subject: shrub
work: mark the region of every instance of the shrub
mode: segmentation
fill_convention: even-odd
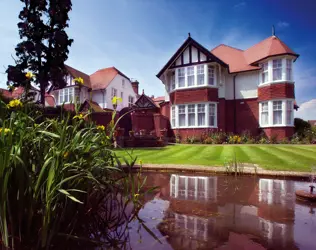
[[[240,144],[241,142],[241,137],[237,135],[231,135],[230,137],[229,135],[228,143],[233,144]]]
[[[207,138],[203,140],[205,141],[203,141],[205,145],[206,144],[212,144],[213,142],[212,138],[210,137]]]
[[[311,129],[311,126],[309,122],[308,124],[308,122],[304,120],[299,118],[295,118],[294,121],[294,127],[295,135],[296,133],[299,137],[303,138],[302,137],[306,136],[306,132]]]

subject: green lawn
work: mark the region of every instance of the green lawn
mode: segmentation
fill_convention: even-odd
[[[219,166],[223,166],[225,161],[232,159],[235,153],[236,155],[237,161],[247,163],[254,163],[265,169],[276,170],[309,171],[311,170],[311,166],[316,166],[316,146],[308,145],[176,145],[163,148],[132,149],[134,150],[129,149],[119,150],[116,151],[118,156],[127,155],[127,152],[131,153],[144,163],[169,164],[183,164],[196,165]]]

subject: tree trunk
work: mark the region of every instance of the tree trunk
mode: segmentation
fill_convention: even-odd
[[[40,95],[41,99],[40,97],[40,102],[44,107],[45,105],[45,88],[44,84],[40,84]]]

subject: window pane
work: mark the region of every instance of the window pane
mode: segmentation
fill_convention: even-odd
[[[275,125],[282,124],[282,101],[273,101],[273,124]]]
[[[205,126],[205,104],[198,104],[198,126]]]
[[[292,80],[292,60],[288,59],[286,61],[286,79],[288,80]]]
[[[172,72],[171,81],[171,89],[174,90],[176,85],[175,84],[175,72]]]
[[[195,126],[195,105],[188,105],[188,124],[189,122],[188,126]]]
[[[215,84],[214,78],[215,78],[214,68],[213,66],[209,66],[208,69],[208,85],[214,86]]]
[[[185,105],[179,105],[178,113],[179,115],[179,126],[185,126]]]
[[[175,124],[175,108],[173,105],[172,110],[172,125],[174,128]]]
[[[267,125],[268,125],[269,120],[268,119],[269,115],[268,117],[268,103],[262,103],[261,106],[261,124],[262,126]]]
[[[59,104],[62,104],[63,102],[63,89],[59,90]]]
[[[184,87],[185,85],[185,68],[181,68],[179,69],[178,70],[178,86],[180,87]]]
[[[73,102],[74,98],[74,89],[73,88],[69,88],[69,102]]]
[[[69,91],[68,93],[69,89],[67,88],[65,89],[64,90],[64,102],[67,103],[69,102],[69,93],[68,95]]]
[[[282,78],[282,60],[280,59],[275,59],[277,60],[273,60],[273,80],[281,80]]]
[[[209,126],[215,126],[215,122],[216,112],[215,104],[209,104]]]
[[[287,101],[287,106],[286,104],[287,108],[286,117],[286,122],[288,125],[292,125],[293,123],[292,115],[293,113],[293,105],[292,101]]]
[[[187,70],[188,80],[187,78],[188,82],[188,86],[193,86],[194,84],[194,67],[188,67]]]
[[[204,65],[198,65],[197,68],[197,85],[204,85]]]

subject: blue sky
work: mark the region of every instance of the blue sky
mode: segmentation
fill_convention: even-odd
[[[193,38],[206,47],[211,49],[221,43],[240,48],[245,49],[266,38],[271,35],[271,26],[275,25],[276,35],[301,56],[294,65],[296,85],[296,96],[298,103],[304,108],[297,114],[309,119],[316,118],[316,0],[268,0],[262,1],[248,0],[223,0],[219,1],[203,0],[190,1],[186,0],[88,0],[73,0],[73,10],[70,15],[70,27],[68,31],[69,36],[74,39],[74,43],[70,49],[68,64],[89,74],[101,68],[115,66],[129,77],[137,79],[140,83],[140,89],[145,89],[145,93],[149,95],[163,95],[163,85],[155,76],[186,38],[189,31]],[[4,72],[4,67],[13,62],[11,56],[18,41],[17,17],[22,5],[18,0],[0,0],[0,73]],[[0,87],[5,87],[6,75],[0,74]],[[315,112],[311,114],[309,110]]]

